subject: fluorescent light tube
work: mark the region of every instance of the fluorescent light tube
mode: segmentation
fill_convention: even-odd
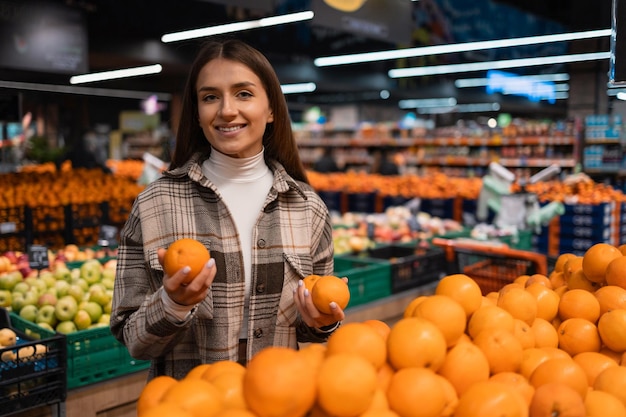
[[[138,99],[142,100],[154,95],[161,101],[167,101],[171,100],[171,94],[167,93],[159,93],[140,91],[112,89],[68,86],[62,85],[45,84],[8,81],[0,81],[0,88],[49,92],[98,96],[121,98]]]
[[[551,81],[555,82],[562,81],[568,81],[570,78],[569,74],[565,73],[558,73],[556,74],[523,75],[517,76],[516,79],[520,79],[534,81]],[[457,79],[454,83],[457,88],[479,87],[483,86],[487,86],[489,82],[488,78],[469,78],[467,79]]]
[[[388,71],[389,77],[394,78],[414,77],[432,75],[437,75],[466,72],[482,71],[492,69],[500,69],[548,65],[606,59],[610,59],[610,52],[600,52],[598,53],[590,53],[530,58],[514,59],[508,60],[446,65],[393,69]]]
[[[482,112],[499,111],[501,107],[499,103],[483,103],[465,104],[461,104],[453,106],[447,106],[424,108],[422,109],[418,108],[417,112],[421,114],[441,114],[454,112],[463,113],[478,112]]]
[[[497,40],[483,41],[421,47],[375,52],[316,58],[313,64],[319,67],[340,65],[397,59],[404,58],[473,51],[499,48],[521,46],[556,42],[595,38],[600,37],[606,37],[612,35],[612,29],[597,30],[549,35],[535,36]]]
[[[238,22],[178,32],[166,34],[161,37],[161,41],[165,43],[173,42],[228,33],[284,24],[308,20],[310,20],[315,16],[312,11],[299,12],[283,15],[264,18],[257,20],[242,22]]]
[[[115,79],[146,75],[160,73],[163,67],[159,64],[153,64],[153,65],[131,68],[107,71],[73,76],[70,79],[70,84],[78,84],[92,82]]]
[[[448,107],[452,107],[457,104],[457,100],[451,96],[447,98],[442,98],[420,99],[410,99],[400,100],[398,103],[399,107],[403,109],[418,108],[431,108]]]
[[[281,85],[281,89],[283,94],[304,93],[308,92],[312,92],[316,90],[316,84],[312,82],[307,83],[287,84]]]

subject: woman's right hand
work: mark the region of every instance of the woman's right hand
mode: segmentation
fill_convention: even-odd
[[[212,257],[199,274],[186,284],[182,283],[187,279],[188,268],[182,268],[170,277],[166,273],[163,278],[163,287],[170,299],[178,304],[189,306],[198,304],[205,298],[217,272],[215,261]],[[163,261],[166,249],[160,248],[157,253],[160,264],[163,265]]]

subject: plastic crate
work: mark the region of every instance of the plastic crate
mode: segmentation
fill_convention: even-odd
[[[13,207],[8,207],[0,208],[0,253],[12,250],[16,250],[23,251],[26,246],[26,235],[27,227],[25,207],[23,206],[17,206]]]
[[[130,355],[126,347],[119,342],[111,333],[109,327],[96,327],[67,334],[67,384],[70,389],[108,380],[115,377],[128,374],[146,369],[151,365],[149,361],[133,359]]]
[[[10,328],[16,333],[17,342],[15,347],[6,347],[0,348],[0,354],[3,358],[0,362],[0,416],[6,416],[44,406],[57,406],[57,415],[59,415],[61,404],[66,400],[67,394],[66,369],[66,358],[67,348],[65,336],[41,328],[4,309],[0,309],[0,328]],[[38,353],[32,354],[38,345]]]
[[[350,300],[347,308],[353,307],[383,298],[391,295],[391,266],[388,262],[376,260],[365,260],[352,256],[342,256],[334,258],[335,275],[341,277],[347,277],[350,291]]]
[[[394,245],[387,245],[374,248],[367,251],[367,258],[383,259],[389,262],[391,266],[391,292],[396,293],[421,286],[428,283],[438,280],[445,271],[445,258],[443,250],[435,247],[427,248],[422,248],[414,244],[403,245],[398,244]]]

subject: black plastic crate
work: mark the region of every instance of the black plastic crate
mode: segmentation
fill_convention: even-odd
[[[26,246],[26,241],[28,226],[26,216],[26,211],[24,206],[17,206],[13,207],[8,207],[0,208],[0,252],[5,252],[11,250],[15,250],[24,251]]]
[[[0,348],[0,355],[3,359],[0,363],[0,416],[8,416],[19,412],[44,406],[57,406],[57,415],[67,396],[67,383],[66,379],[67,359],[67,343],[64,335],[46,330],[15,315],[9,314],[7,310],[0,308],[0,328],[10,328],[16,333],[17,341],[16,346]]]
[[[391,280],[391,289],[392,293],[396,293],[421,286],[437,280],[445,273],[445,255],[443,249],[434,247],[424,248],[420,247],[415,244],[407,245],[396,244],[382,246],[368,250],[367,257],[386,260],[390,262],[392,271]]]

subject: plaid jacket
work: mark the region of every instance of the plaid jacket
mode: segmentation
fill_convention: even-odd
[[[152,360],[149,377],[165,374],[180,378],[196,365],[223,360],[237,360],[239,338],[244,306],[244,276],[240,243],[232,217],[213,184],[201,172],[201,155],[197,155],[184,166],[166,173],[140,193],[133,205],[127,221],[120,233],[120,243],[110,326],[115,337],[127,347],[135,359]],[[253,231],[252,270],[247,357],[270,345],[297,347],[299,342],[323,342],[329,334],[320,334],[302,322],[293,301],[293,291],[300,279],[310,274],[328,275],[333,273],[333,254],[332,227],[327,207],[311,187],[291,178],[278,162],[269,164],[274,176],[274,182]],[[175,240],[184,237],[194,238],[204,243],[216,261],[218,272],[207,296],[184,322],[173,322],[166,316],[161,299],[163,270],[157,259],[157,248],[166,248]]]

